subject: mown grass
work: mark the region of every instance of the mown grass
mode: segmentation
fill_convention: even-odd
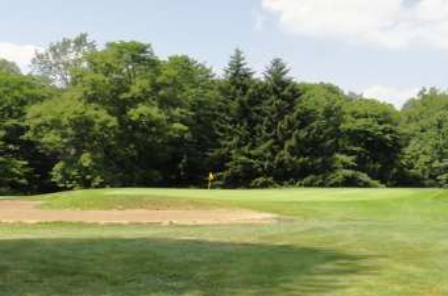
[[[0,253],[9,255],[10,260],[0,262],[0,267],[8,276],[8,281],[0,284],[1,293],[8,296],[29,295],[241,295],[248,293],[258,295],[270,295],[274,293],[319,293],[329,292],[342,286],[341,281],[325,282],[321,276],[348,275],[369,272],[362,264],[365,257],[314,249],[258,244],[247,244],[165,239],[76,239],[31,241],[23,240],[4,241],[0,246]]]
[[[216,191],[186,190],[106,189],[33,197],[43,201],[45,207],[78,209],[149,208],[160,202],[155,208],[237,207],[276,213],[293,219],[276,224],[255,226],[173,226],[165,227],[138,225],[108,226],[54,223],[34,225],[0,225],[0,295],[13,296],[78,296],[209,295],[278,295],[401,296],[416,295],[437,296],[448,295],[448,227],[448,192],[444,190],[381,189],[377,190],[344,189],[326,190],[310,189]]]
[[[38,200],[43,201],[42,207],[48,209],[61,209],[84,210],[117,210],[136,209],[159,210],[163,210],[182,209],[186,210],[201,209],[213,209],[227,206],[224,202],[217,200],[211,200],[187,198],[180,196],[167,196],[156,192],[154,193],[140,194],[136,191],[130,189],[121,191],[124,193],[117,194],[120,190],[114,191],[115,190],[94,190],[67,192],[27,198],[33,200]]]

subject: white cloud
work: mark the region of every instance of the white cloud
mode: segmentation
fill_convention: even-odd
[[[421,88],[397,88],[379,85],[375,85],[366,89],[363,93],[363,96],[367,98],[373,98],[385,102],[392,104],[398,109],[401,109],[406,102],[410,99],[417,96]]]
[[[38,46],[28,45],[19,45],[17,44],[0,42],[0,57],[8,60],[17,63],[20,68],[25,72],[29,71],[29,65],[31,60],[34,56],[36,51],[40,51],[44,49]]]
[[[372,44],[377,46],[396,49],[412,46],[424,46],[448,50],[448,0],[443,0],[262,0],[262,5],[265,10],[278,14],[281,25],[287,30],[293,33],[308,36],[323,38],[329,38],[351,43]]]

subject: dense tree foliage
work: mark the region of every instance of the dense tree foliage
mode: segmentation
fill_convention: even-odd
[[[52,97],[52,93],[50,89],[32,77],[20,74],[17,66],[11,63],[1,63],[6,66],[0,69],[0,189],[4,191],[20,191],[29,192],[39,190],[46,190],[50,187],[47,174],[51,160],[38,150],[38,142],[31,141],[25,137],[27,130],[25,120],[28,107],[34,105],[38,104]]]
[[[410,100],[403,109],[402,114],[402,130],[406,135],[407,145],[404,151],[403,158],[404,163],[408,169],[415,183],[422,186],[439,187],[448,187],[448,123],[446,119],[448,118],[448,93],[439,92],[437,89],[421,90],[418,98]]]
[[[273,59],[261,76],[249,67],[242,50],[237,49],[220,77],[215,75],[209,67],[187,56],[177,55],[162,59],[155,54],[151,45],[138,42],[113,42],[98,50],[85,33],[74,38],[51,44],[47,50],[36,54],[32,74],[24,75],[15,64],[5,60],[0,60],[0,192],[41,192],[61,189],[130,186],[189,186],[202,187],[209,172],[218,173],[217,185],[224,188],[260,188],[281,186],[366,187],[401,186],[448,186],[448,98],[448,94],[434,89],[422,90],[418,97],[410,100],[400,112],[387,104],[343,91],[334,85],[300,83],[292,78],[287,64],[282,59]]]

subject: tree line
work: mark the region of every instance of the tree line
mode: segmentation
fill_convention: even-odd
[[[50,44],[46,51],[37,53],[32,62],[32,72],[24,75],[12,61],[0,60],[0,192],[33,193],[67,189],[111,187],[204,187],[209,171],[217,174],[216,186],[224,188],[261,188],[285,186],[348,187],[446,187],[448,181],[448,94],[433,88],[422,90],[416,98],[411,98],[400,112],[388,104],[343,91],[332,84],[314,84],[299,82],[291,77],[288,66],[282,59],[274,59],[259,76],[249,66],[242,51],[236,49],[222,75],[217,75],[206,65],[186,55],[177,55],[162,59],[155,54],[150,44],[135,42],[111,42],[101,49],[84,33],[77,37]]]

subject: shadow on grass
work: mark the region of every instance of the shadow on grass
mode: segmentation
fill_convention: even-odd
[[[278,246],[161,239],[84,239],[80,240],[54,239],[40,240],[10,240],[0,241],[0,296],[23,296],[27,295],[52,296],[86,296],[109,295],[129,296],[154,295],[316,295],[346,288],[352,276],[369,274],[374,271],[366,265],[367,257],[355,256],[328,251],[288,246]]]

